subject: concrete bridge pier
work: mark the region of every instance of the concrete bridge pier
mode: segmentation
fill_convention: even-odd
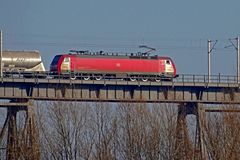
[[[19,101],[12,101],[8,103],[0,105],[3,107],[7,108],[7,115],[4,124],[0,133],[0,142],[2,142],[3,138],[7,138],[6,151],[6,159],[9,160],[16,160],[20,159],[33,160],[39,160],[40,158],[39,146],[38,139],[38,134],[35,122],[35,118],[33,102],[32,100],[23,100]],[[21,114],[24,113],[26,114]],[[17,119],[20,118],[22,119]]]

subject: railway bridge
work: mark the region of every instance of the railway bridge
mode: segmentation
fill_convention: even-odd
[[[15,159],[19,156],[17,151],[21,147],[27,147],[30,153],[35,153],[25,159],[40,159],[40,155],[37,137],[37,132],[35,126],[34,111],[34,101],[40,100],[53,101],[73,101],[96,102],[101,102],[152,103],[173,103],[178,105],[177,132],[177,145],[182,145],[180,154],[188,159],[208,159],[208,153],[204,141],[205,135],[204,131],[205,121],[205,112],[238,112],[239,110],[235,109],[208,107],[204,104],[240,104],[240,85],[237,81],[237,77],[219,75],[210,77],[210,79],[204,75],[181,75],[172,81],[159,81],[161,82],[149,81],[145,82],[141,81],[125,81],[121,79],[108,79],[104,78],[100,80],[71,80],[71,78],[61,77],[52,77],[42,78],[42,76],[36,75],[30,78],[26,78],[20,75],[11,75],[0,79],[0,99],[5,100],[0,103],[1,107],[7,108],[7,114],[5,122],[0,133],[0,141],[6,133],[8,138],[7,140],[6,159]],[[196,143],[192,153],[189,153],[190,142],[188,138],[186,116],[190,114],[196,115],[197,126]],[[18,142],[16,122],[17,113],[22,110],[26,112],[25,129],[25,138],[27,139],[23,145]]]

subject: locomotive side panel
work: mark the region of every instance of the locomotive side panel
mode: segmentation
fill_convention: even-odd
[[[159,64],[159,60],[149,60],[129,59],[121,59],[113,58],[109,59],[103,58],[71,58],[71,71],[80,72],[84,71],[85,72],[105,72],[109,73],[110,72],[114,73],[117,72],[121,73],[138,74],[156,74],[164,72],[164,67],[163,63],[160,62],[160,66]]]

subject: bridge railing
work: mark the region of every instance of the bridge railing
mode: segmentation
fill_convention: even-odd
[[[201,82],[208,83],[237,83],[237,78],[236,76],[228,75],[220,75],[222,74],[215,75],[211,75],[210,78],[206,75],[199,75],[185,74],[181,74],[176,78],[173,80],[176,82],[188,82],[197,83]]]

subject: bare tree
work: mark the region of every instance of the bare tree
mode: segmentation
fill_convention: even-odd
[[[42,156],[45,159],[64,159],[73,160],[82,158],[83,159],[89,159],[91,154],[92,147],[94,142],[94,128],[91,128],[91,119],[90,108],[86,107],[78,106],[74,103],[66,103],[58,102],[56,103],[51,103],[46,111],[46,112],[38,114],[39,121],[39,125],[41,130],[42,152]]]
[[[93,120],[94,122],[94,128],[96,129],[96,133],[94,149],[95,149],[93,153],[94,157],[94,159],[101,160],[106,160],[117,159],[116,151],[117,137],[117,130],[118,130],[116,113],[114,113],[114,107],[111,106],[107,104],[101,103],[97,103],[95,107],[94,108],[94,115],[95,119]]]
[[[176,113],[172,109],[164,108],[157,105],[151,106],[144,104],[124,104],[119,107],[118,112],[120,116],[121,121],[120,122],[120,129],[121,133],[120,137],[122,143],[120,143],[121,155],[121,159],[173,159],[174,155],[175,134],[176,124]]]
[[[116,160],[127,159],[131,160],[140,159],[147,159],[151,160],[160,159],[171,159],[182,158],[177,156],[179,151],[176,145],[176,134],[177,109],[176,105],[162,104],[126,103],[113,104],[105,103],[75,103],[58,102],[48,103],[40,103],[38,107],[38,126],[40,130],[41,150],[41,155],[42,159],[61,159],[74,160],[78,159],[87,160]],[[205,121],[207,125],[205,139],[206,146],[211,159],[238,159],[240,151],[240,117],[237,113],[215,114],[210,113]],[[196,123],[190,119],[190,123]]]
[[[208,140],[207,138],[208,150],[211,158],[214,159],[222,160],[227,159],[237,159],[240,155],[240,117],[239,113],[222,113],[220,114],[209,114],[208,117],[207,134]]]

